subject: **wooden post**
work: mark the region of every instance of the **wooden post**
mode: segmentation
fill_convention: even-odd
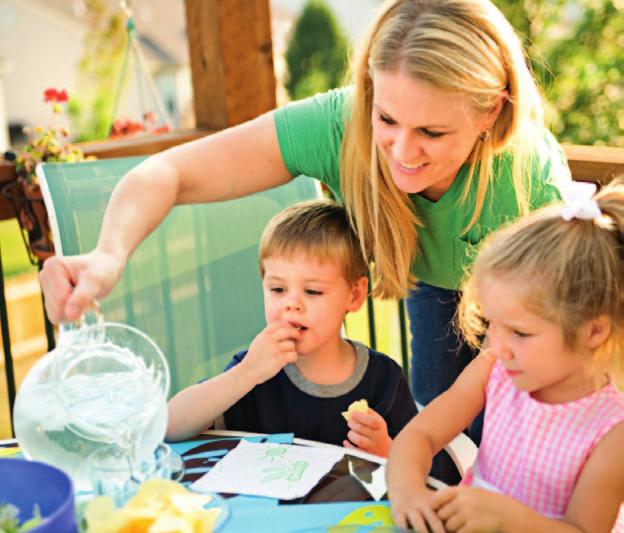
[[[276,104],[275,90],[276,86],[273,64],[269,0],[185,0],[188,40],[193,83],[196,124],[197,128],[221,129],[246,121],[274,108]]]

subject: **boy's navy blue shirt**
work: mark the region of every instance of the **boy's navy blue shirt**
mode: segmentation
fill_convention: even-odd
[[[300,374],[295,365],[289,364],[273,377],[255,387],[225,412],[222,418],[217,419],[215,426],[232,430],[266,433],[278,433],[293,432],[296,437],[341,445],[349,430],[341,412],[346,411],[351,403],[365,398],[370,406],[385,419],[390,437],[394,438],[397,434],[417,412],[414,401],[400,366],[388,356],[370,349],[359,343],[350,341],[356,350],[356,367],[351,377],[344,382],[336,385],[320,385],[308,381]],[[247,350],[235,355],[225,370],[229,370],[243,360]]]

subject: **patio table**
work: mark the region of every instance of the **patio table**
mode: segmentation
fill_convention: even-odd
[[[387,526],[391,524],[389,506],[385,494],[379,502],[375,500],[367,488],[373,480],[372,473],[385,466],[385,459],[360,451],[340,448],[346,453],[306,496],[293,500],[278,500],[273,498],[255,497],[236,494],[220,494],[226,499],[230,516],[219,531],[223,533],[246,531],[278,533],[329,527],[339,525]],[[185,473],[180,482],[185,485],[191,484],[203,475],[243,439],[256,442],[336,448],[332,445],[295,438],[290,434],[265,435],[231,431],[211,430],[188,440],[169,444],[184,459]],[[0,441],[0,457],[12,456],[17,457],[21,456],[16,440]],[[429,483],[432,488],[438,488],[443,485],[438,481],[430,478]],[[381,490],[382,495],[385,491],[385,485]],[[372,493],[380,494],[378,489]],[[376,480],[384,477],[377,475]]]

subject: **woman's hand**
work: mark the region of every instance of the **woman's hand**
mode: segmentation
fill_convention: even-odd
[[[348,423],[350,430],[347,435],[347,440],[343,440],[343,445],[348,448],[353,448],[384,457],[388,456],[392,440],[388,433],[387,425],[382,416],[372,409],[369,408],[367,412],[353,412]]]
[[[455,486],[443,489],[435,493],[431,500],[432,507],[436,512],[439,518],[443,521],[447,531],[451,532],[460,531],[468,533],[501,531],[505,530],[505,516],[513,511],[515,501],[509,497],[483,489],[469,486]]]
[[[406,490],[395,490],[390,492],[389,496],[393,521],[398,526],[402,528],[410,527],[419,532],[445,533],[444,525],[431,506],[431,499],[436,492],[425,487],[417,488],[411,486],[404,489]]]
[[[300,336],[300,331],[288,323],[275,323],[268,326],[256,336],[249,348],[248,352],[240,365],[250,377],[254,386],[263,383],[275,375],[286,365],[297,361],[296,341]]]
[[[77,320],[88,309],[93,306],[95,300],[107,296],[121,276],[125,265],[113,255],[97,251],[93,251],[87,254],[75,256],[54,256],[45,261],[39,276],[44,296],[47,315],[53,324]]]

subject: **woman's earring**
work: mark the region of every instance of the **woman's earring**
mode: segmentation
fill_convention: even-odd
[[[490,131],[489,129],[485,129],[479,136],[479,139],[483,142],[487,141],[490,137]]]

